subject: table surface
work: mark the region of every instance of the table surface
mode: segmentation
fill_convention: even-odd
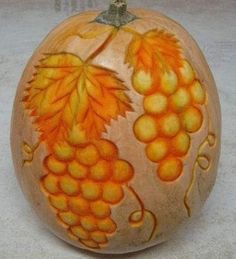
[[[186,258],[216,259],[220,258],[225,259],[236,258],[236,138],[234,134],[236,129],[236,0],[230,0],[144,0],[129,0],[130,6],[152,8],[161,11],[179,22],[195,37],[202,49],[208,61],[216,80],[222,105],[223,125],[223,132],[222,151],[218,177],[216,185],[199,218],[186,225],[173,235],[172,239],[168,242],[142,252],[121,256],[100,256],[75,249],[52,235],[39,221],[25,200],[16,180],[12,163],[9,143],[10,121],[12,106],[17,85],[27,61],[38,44],[51,29],[69,15],[89,9],[105,8],[109,0],[104,1],[94,0],[43,0],[39,1],[29,0],[0,0],[0,207],[1,211],[0,216],[0,259],[22,258],[70,258],[147,258],[188,259]]]

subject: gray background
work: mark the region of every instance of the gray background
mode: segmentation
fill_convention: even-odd
[[[52,1],[40,0],[0,0],[0,258],[55,258],[59,259],[65,258],[156,258],[175,259],[179,258],[224,259],[236,258],[236,124],[236,0],[130,0],[130,6],[151,8],[159,10],[177,20],[193,35],[200,45],[207,59],[215,77],[218,87],[222,106],[223,124],[223,137],[221,161],[216,185],[199,218],[181,228],[169,242],[142,252],[124,256],[101,256],[77,250],[61,241],[51,234],[39,221],[26,202],[16,181],[12,164],[9,143],[10,119],[13,101],[17,85],[27,61],[38,44],[52,28],[69,15],[83,10],[98,8],[105,8],[110,0],[58,0]]]

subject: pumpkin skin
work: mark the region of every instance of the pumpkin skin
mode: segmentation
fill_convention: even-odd
[[[221,118],[219,99],[213,77],[205,60],[197,44],[180,25],[158,12],[140,9],[135,9],[131,12],[139,18],[119,28],[93,22],[100,12],[89,12],[74,16],[65,21],[50,33],[35,52],[28,64],[20,81],[16,96],[12,119],[11,144],[16,173],[24,194],[40,218],[57,236],[76,247],[100,253],[120,254],[137,251],[167,241],[179,226],[199,213],[214,185],[220,152]]]

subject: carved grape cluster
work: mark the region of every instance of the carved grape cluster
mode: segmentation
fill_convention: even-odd
[[[147,156],[152,162],[159,163],[159,167],[157,172],[159,177],[164,181],[174,181],[181,175],[183,168],[183,163],[180,158],[186,155],[190,147],[190,134],[199,130],[203,121],[203,116],[198,106],[204,104],[205,100],[205,92],[199,81],[196,79],[194,70],[188,62],[184,60],[182,66],[176,71],[170,68],[161,74],[160,78],[156,79],[152,71],[137,70],[133,76],[133,86],[137,92],[145,96],[143,103],[145,114],[139,117],[136,121],[134,127],[134,133],[138,140],[147,144],[145,151]]]
[[[56,211],[57,216],[59,220],[68,230],[71,236],[79,240],[85,245],[92,248],[98,248],[106,244],[108,241],[107,237],[115,232],[117,227],[115,222],[111,218],[111,205],[117,204],[124,198],[124,192],[122,186],[130,180],[133,176],[133,167],[126,161],[118,159],[118,148],[111,142],[105,139],[101,139],[79,146],[66,142],[56,143],[53,149],[53,153],[48,156],[44,161],[45,166],[47,173],[41,181],[43,189],[47,194],[51,205]]]

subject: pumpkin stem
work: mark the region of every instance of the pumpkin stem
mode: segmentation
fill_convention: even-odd
[[[96,22],[101,23],[108,25],[111,25],[118,28],[136,19],[137,19],[137,17],[129,12],[127,10],[127,5],[126,0],[112,0],[110,6],[108,10],[101,13],[95,20]]]

